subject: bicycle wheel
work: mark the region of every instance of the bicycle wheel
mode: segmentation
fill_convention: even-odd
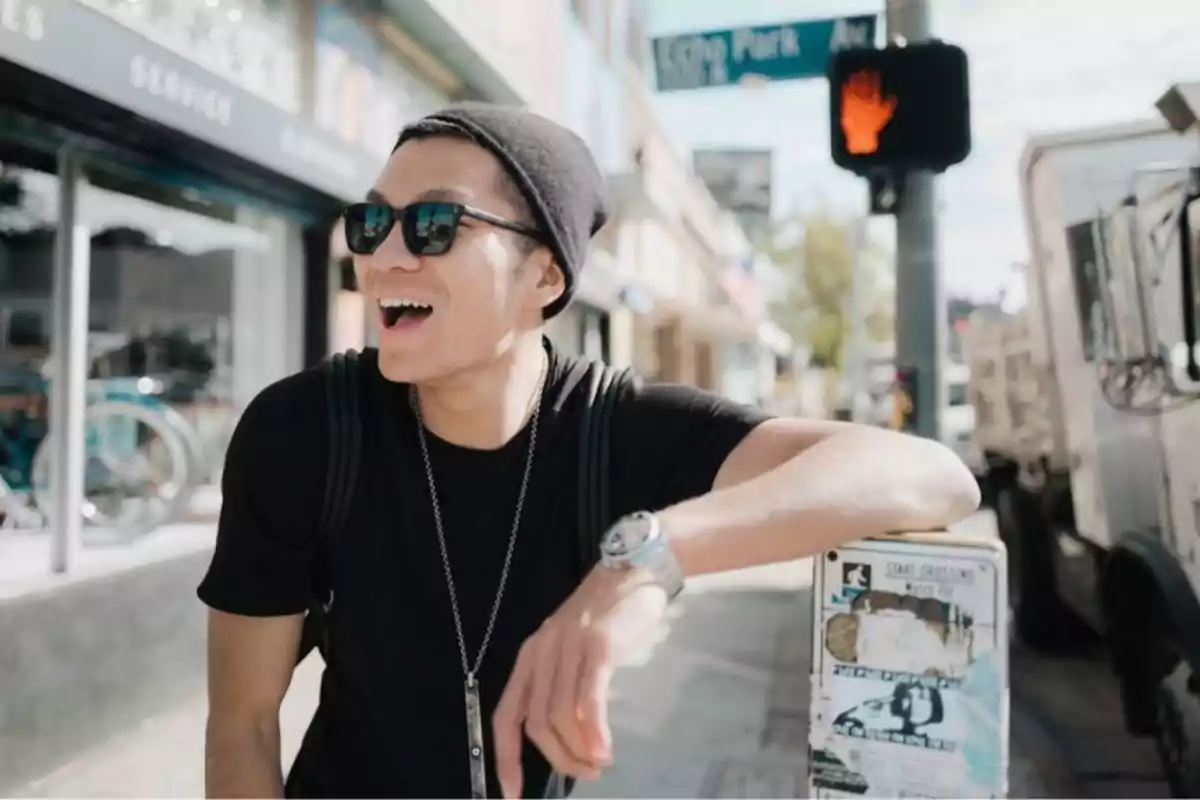
[[[165,403],[157,403],[149,407],[162,416],[165,423],[176,433],[183,443],[188,454],[189,461],[188,480],[179,489],[175,504],[177,508],[176,518],[186,515],[190,507],[192,498],[200,484],[205,481],[211,469],[207,448],[198,432],[184,414],[174,407]]]
[[[184,438],[159,410],[127,401],[109,400],[89,405],[85,412],[85,449],[83,514],[85,522],[120,540],[137,538],[182,515],[189,496],[193,465]],[[42,443],[35,456],[32,473],[33,495],[41,509],[48,510],[51,499],[49,494],[50,460],[54,440],[52,431]],[[152,436],[141,435],[144,427]]]
[[[45,528],[45,520],[42,514],[28,505],[24,494],[13,489],[7,480],[0,476],[0,530],[34,530],[39,531]]]

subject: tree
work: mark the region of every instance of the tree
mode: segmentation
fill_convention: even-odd
[[[856,221],[839,218],[828,212],[819,212],[808,216],[787,220],[773,228],[762,247],[787,277],[787,290],[770,305],[773,319],[797,341],[806,343],[812,348],[812,364],[841,370],[850,330],[850,315],[854,300],[854,244]],[[886,278],[889,259],[883,259],[884,252],[877,242],[867,241],[861,259],[859,310],[865,316],[867,341],[890,341],[893,337],[893,292]]]

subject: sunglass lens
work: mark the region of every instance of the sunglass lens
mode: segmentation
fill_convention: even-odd
[[[346,241],[348,249],[355,254],[368,255],[374,252],[388,236],[394,224],[393,210],[389,205],[377,203],[358,203],[347,207],[343,214]]]
[[[417,255],[442,255],[449,251],[454,241],[461,214],[460,206],[449,203],[424,202],[412,204],[404,209],[402,223],[405,241],[410,251]]]

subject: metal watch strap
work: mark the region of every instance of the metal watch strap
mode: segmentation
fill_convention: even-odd
[[[636,519],[645,520],[651,527],[645,539],[634,549],[620,555],[602,552],[601,561],[606,567],[618,569],[636,568],[645,570],[651,573],[657,582],[668,594],[668,598],[672,600],[682,591],[684,580],[683,572],[671,548],[667,537],[660,527],[657,516],[649,512],[636,512],[617,521],[609,532],[613,534],[617,533],[620,527],[631,524]]]

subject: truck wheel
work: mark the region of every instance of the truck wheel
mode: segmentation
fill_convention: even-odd
[[[1024,643],[1037,650],[1062,652],[1075,649],[1089,638],[1085,626],[1058,595],[1049,532],[1040,510],[1038,497],[1017,486],[1009,485],[1000,489],[997,498],[997,522],[1000,534],[1008,550],[1009,596],[1014,629],[1017,637]]]
[[[1189,664],[1182,661],[1160,681],[1155,692],[1156,718],[1155,742],[1167,781],[1174,797],[1185,798],[1200,797],[1200,699],[1188,688],[1193,674]]]
[[[986,474],[975,475],[980,491],[980,507],[995,509],[997,501],[996,494],[996,482],[994,478]]]

